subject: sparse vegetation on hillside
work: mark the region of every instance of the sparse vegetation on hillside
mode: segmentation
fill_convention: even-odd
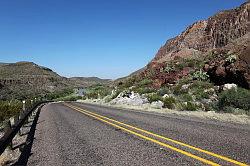
[[[97,85],[90,86],[86,91],[85,97],[92,99],[102,98],[106,96],[111,94],[112,90],[109,86],[99,84],[95,84]]]
[[[65,89],[58,91],[50,93],[49,93],[46,95],[45,96],[46,99],[49,100],[55,100],[56,99],[65,97],[70,95],[74,93],[73,89]]]

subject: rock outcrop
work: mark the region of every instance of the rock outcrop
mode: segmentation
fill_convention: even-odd
[[[220,85],[227,83],[235,83],[246,88],[250,88],[250,10],[250,2],[248,1],[237,8],[220,12],[206,20],[199,21],[190,26],[178,36],[167,41],[165,45],[161,47],[153,60],[147,65],[145,69],[138,74],[142,77],[148,77],[152,79],[154,87],[158,88],[167,83],[174,83],[184,76],[188,75],[192,71],[197,69],[187,67],[183,68],[169,72],[161,72],[168,64],[179,59],[191,58],[195,59],[203,57],[204,59],[209,55],[213,54],[213,58],[204,67],[205,71],[207,71],[212,81],[217,84]],[[228,63],[226,59],[229,54],[233,54],[237,57],[236,61],[232,63]]]
[[[199,54],[203,52],[206,52],[212,49],[216,48],[220,48],[225,46],[229,43],[245,35],[249,32],[249,28],[250,13],[249,15],[250,7],[250,3],[248,2],[243,4],[239,7],[235,9],[223,11],[218,13],[207,20],[197,22],[190,26],[183,32],[178,36],[174,38],[167,41],[165,45],[160,48],[153,61],[165,61],[175,57],[176,56],[182,57],[191,56],[195,54]]]

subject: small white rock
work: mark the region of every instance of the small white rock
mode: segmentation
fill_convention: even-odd
[[[235,84],[224,84],[223,87],[224,92],[225,90],[229,90],[233,88],[237,89],[237,85]]]

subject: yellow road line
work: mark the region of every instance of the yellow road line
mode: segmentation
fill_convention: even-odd
[[[178,144],[182,146],[184,146],[197,151],[210,155],[223,160],[233,163],[240,166],[248,166],[248,165],[243,163],[229,158],[221,155],[198,148],[181,142],[174,140],[170,138],[165,137],[142,129],[140,128],[129,125],[115,120],[98,114],[91,112],[75,106],[69,105],[76,109],[76,108],[84,111],[94,115],[111,121],[122,125],[136,130],[139,131],[143,132],[149,135],[151,135],[155,137],[163,139],[167,141],[174,142],[172,143]]]
[[[99,117],[86,112],[84,111],[86,110],[81,110],[77,108],[72,107],[69,105],[65,105],[77,111],[94,118],[110,125],[117,128],[125,131],[132,134],[144,139],[155,143],[162,146],[170,149],[180,153],[182,154],[190,157],[200,161],[206,164],[214,166],[220,166],[220,165],[216,163],[206,159],[200,157],[185,151],[172,146],[165,143],[163,143],[159,141],[143,135],[134,131],[128,129],[120,126],[116,124],[110,122]]]

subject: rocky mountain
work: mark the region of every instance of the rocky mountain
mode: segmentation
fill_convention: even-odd
[[[72,77],[68,79],[73,83],[73,84],[77,86],[82,87],[90,86],[96,84],[107,84],[112,82],[112,80],[108,79],[103,79],[96,77]]]
[[[21,99],[34,96],[43,96],[48,93],[58,91],[60,91],[64,89],[80,87],[84,87],[99,83],[103,83],[107,81],[96,78],[69,78],[63,77],[59,75],[50,69],[45,67],[43,67],[31,62],[19,62],[15,63],[0,63],[0,100],[5,99],[9,99],[16,98]]]
[[[40,66],[34,63],[30,62],[19,62],[15,63],[4,63],[0,64],[0,99],[5,99],[18,98],[20,99],[32,96],[36,96],[36,94],[43,96],[47,93],[57,91],[55,90],[60,90],[69,86],[67,78],[62,77],[48,68]]]
[[[160,48],[155,57],[147,66],[145,70],[140,73],[140,77],[149,77],[154,80],[154,84],[157,88],[166,83],[173,83],[184,76],[189,75],[196,68],[192,68],[196,65],[191,65],[181,64],[183,67],[178,68],[182,62],[186,62],[185,59],[193,59],[194,63],[198,59],[207,64],[202,66],[209,75],[212,81],[219,85],[226,83],[236,83],[244,87],[249,88],[250,86],[250,31],[250,3],[249,1],[236,8],[220,12],[211,17],[206,20],[196,22],[190,26],[183,32],[179,35],[169,40]],[[226,59],[230,56],[235,57],[235,63],[228,63]],[[164,72],[166,67],[173,67],[172,72]],[[175,67],[177,66],[178,70]]]
[[[249,2],[248,2],[235,9],[230,10],[222,11],[211,17],[206,20],[196,22],[190,26],[183,32],[178,36],[174,38],[167,41],[165,45],[160,48],[153,61],[164,61],[178,56],[180,57],[191,56],[194,54],[198,54],[209,51],[209,50],[217,48],[221,48],[232,42],[237,39],[245,35],[249,35],[249,14],[250,6]]]

